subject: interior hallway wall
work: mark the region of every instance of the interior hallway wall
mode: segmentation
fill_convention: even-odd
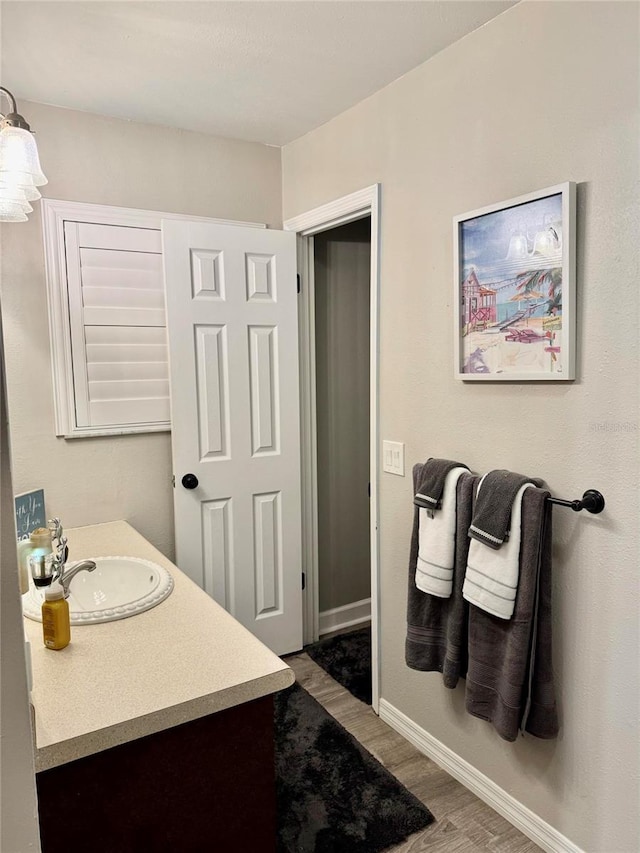
[[[465,460],[476,472],[501,467],[543,476],[557,495],[574,499],[588,487],[602,490],[608,505],[601,517],[559,509],[554,512],[554,654],[562,728],[558,741],[543,742],[530,737],[504,743],[486,723],[464,712],[464,687],[446,691],[440,675],[415,672],[405,667],[406,577],[412,516],[410,477],[381,475],[380,496],[382,697],[589,853],[631,853],[638,850],[638,482],[639,478],[638,255],[638,107],[639,7],[638,3],[522,2],[376,94],[283,150],[284,219],[379,181],[382,185],[381,228],[381,438],[406,441],[406,469],[432,455]],[[452,216],[568,180],[578,182],[578,379],[572,383],[463,383],[453,379],[453,313]]]
[[[2,227],[1,272],[9,409],[12,432],[14,488],[17,493],[44,486],[48,514],[60,516],[67,527],[125,518],[171,559],[174,552],[172,477],[170,433],[159,433],[67,440],[55,437],[42,228],[39,203],[27,223]],[[36,132],[42,165],[49,182],[42,195],[51,198],[263,223],[279,228],[281,223],[281,185],[280,154],[277,148],[111,118],[20,101],[21,110]]]
[[[321,612],[369,598],[371,565],[368,485],[370,460],[369,425],[370,389],[370,219],[366,218],[316,235],[314,239],[315,281],[317,450],[318,458],[318,519],[319,607]]]

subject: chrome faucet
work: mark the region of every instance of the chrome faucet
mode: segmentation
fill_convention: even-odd
[[[64,572],[64,565],[60,566],[59,573],[53,578],[60,583],[64,591],[64,597],[68,599],[69,593],[69,586],[74,577],[81,571],[93,571],[96,567],[96,563],[91,560],[85,560],[79,562],[68,569]]]

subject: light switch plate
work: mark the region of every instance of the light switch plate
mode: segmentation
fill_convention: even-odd
[[[404,476],[404,443],[383,440],[383,471],[401,476]]]

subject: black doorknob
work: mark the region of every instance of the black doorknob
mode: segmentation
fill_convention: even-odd
[[[197,476],[191,473],[188,473],[183,476],[181,481],[184,488],[189,489],[196,489],[199,483]]]

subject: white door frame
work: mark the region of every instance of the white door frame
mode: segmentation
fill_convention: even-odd
[[[372,642],[372,708],[378,714],[380,671],[379,640],[379,539],[378,535],[379,431],[378,381],[379,375],[379,326],[380,184],[375,184],[285,221],[283,228],[298,233],[298,269],[301,279],[301,290],[299,308],[302,491],[302,561],[307,583],[303,595],[304,643],[316,641],[319,635],[319,594],[317,504],[317,458],[315,372],[315,329],[313,251],[313,235],[368,216],[371,220],[370,316],[370,484],[371,608]]]

